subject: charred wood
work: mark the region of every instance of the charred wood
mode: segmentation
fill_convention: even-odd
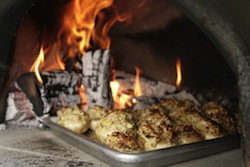
[[[41,72],[41,76],[43,80],[43,84],[39,83],[34,73],[25,73],[18,78],[16,82],[17,88],[24,92],[27,97],[33,105],[33,110],[38,117],[40,117],[50,112],[52,106],[56,108],[59,108],[63,106],[70,106],[77,105],[81,105],[81,98],[79,95],[79,89],[82,83],[82,79],[81,75],[73,71],[52,71],[48,72]]]
[[[95,105],[103,106],[104,107],[110,109],[113,107],[113,99],[110,86],[110,57],[109,50],[100,50],[99,48],[99,50],[87,52],[82,58],[83,67],[82,71],[83,77],[83,84],[85,88],[86,95],[88,107],[92,107]]]
[[[15,120],[19,121],[23,121],[27,119],[31,119],[34,115],[32,114],[34,113],[32,110],[32,104],[31,104],[29,99],[27,98],[23,92],[19,91],[14,91],[16,92],[10,92],[8,95],[7,102],[8,104],[6,112],[5,119],[7,121]]]
[[[21,91],[25,93],[25,94],[32,104],[33,110],[34,111],[36,116],[41,117],[39,116],[43,116],[43,112],[44,108],[40,90],[42,86],[36,78],[34,73],[24,73],[17,79],[16,83],[16,87],[20,89]]]
[[[158,81],[152,81],[142,77],[140,77],[140,81],[141,91],[143,92],[143,96],[146,96],[150,97],[150,96],[159,98],[176,91],[176,87],[172,85],[166,84],[162,82]],[[135,75],[127,73],[120,71],[115,71],[114,78],[116,80],[119,82],[120,86],[121,89],[118,91],[123,92],[127,92],[129,91],[128,88],[134,88],[135,83],[136,79],[135,80]]]
[[[133,104],[133,109],[136,110],[143,110],[148,108],[152,105],[158,103],[159,103],[159,99],[155,98],[156,97],[141,96],[139,97],[134,97],[133,100],[132,99],[134,106]]]
[[[74,71],[59,70],[61,71],[55,71],[43,72],[41,73],[43,80],[44,84],[44,88],[47,92],[46,93],[46,97],[52,105],[54,109],[57,109],[61,107],[68,106],[81,105],[81,98],[79,94],[79,90],[81,85],[82,85],[82,74]]]

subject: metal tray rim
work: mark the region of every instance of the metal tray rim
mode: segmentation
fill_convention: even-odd
[[[110,148],[106,146],[96,142],[83,135],[78,134],[63,127],[59,125],[52,121],[50,117],[43,119],[43,123],[51,129],[53,133],[72,145],[93,156],[113,166],[135,167],[146,166],[160,166],[173,164],[206,156],[213,154],[222,152],[241,147],[240,146],[240,135],[228,136],[216,139],[209,140],[183,145],[162,149],[137,153],[123,153]]]

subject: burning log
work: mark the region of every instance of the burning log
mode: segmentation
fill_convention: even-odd
[[[59,71],[60,70],[56,71],[42,72],[41,74],[43,81],[44,85],[44,89],[48,92],[46,92],[46,97],[49,101],[55,108],[59,108],[63,106],[68,106],[72,107],[76,105],[81,105],[81,96],[79,95],[80,87],[82,83],[82,74],[72,71],[61,70]]]
[[[26,73],[22,75],[17,79],[16,84],[17,88],[24,92],[27,97],[30,101],[33,106],[33,111],[35,112],[36,116],[40,117],[50,112],[52,106],[56,108],[59,108],[63,106],[73,106],[81,103],[81,98],[79,94],[79,89],[81,85],[82,79],[81,75],[73,71],[52,71],[50,72],[41,72],[41,76],[43,80],[43,85],[37,81],[36,77],[34,73]]]
[[[8,98],[7,101],[8,105],[5,118],[6,121],[10,121],[14,120],[19,121],[23,121],[27,119],[31,119],[33,116],[32,105],[23,92],[17,91],[13,92],[11,92],[8,94]]]
[[[77,105],[82,105],[82,99],[79,92],[82,84],[84,84],[85,89],[88,102],[88,106],[99,105],[108,108],[112,108],[113,104],[113,100],[111,94],[111,90],[109,85],[110,73],[110,56],[108,50],[102,51],[103,50],[98,50],[94,52],[89,52],[85,55],[84,55],[82,60],[83,64],[82,74],[72,71],[65,71],[67,70],[59,71],[41,72],[41,77],[43,81],[43,84],[39,83],[34,73],[27,73],[23,74],[17,79],[16,83],[16,87],[24,93],[30,101],[32,105],[32,111],[34,111],[36,116],[40,117],[50,112],[52,106],[55,108],[59,108],[63,106],[67,106],[71,107]]]
[[[133,100],[134,100],[133,103],[134,104],[133,109],[137,110],[146,109],[150,106],[159,102],[164,99],[168,99],[173,98],[179,101],[188,100],[192,101],[193,102],[197,105],[200,106],[200,102],[190,93],[189,93],[184,90],[182,90],[182,91],[165,95],[161,97],[145,96],[134,97]]]
[[[164,99],[173,98],[180,101],[184,100],[188,100],[193,101],[196,105],[200,106],[200,102],[193,96],[194,95],[184,90],[181,91],[176,93],[166,95],[161,98]]]
[[[149,108],[150,106],[159,102],[159,99],[155,98],[156,97],[141,96],[139,97],[134,97],[132,101],[134,105],[133,108],[135,110],[143,110]]]
[[[160,100],[170,98],[174,98],[178,100],[183,100],[187,99],[193,101],[196,105],[200,105],[199,101],[190,93],[186,92],[185,90],[179,91],[178,92],[175,86],[163,83],[159,81],[152,81],[142,77],[140,77],[140,82],[139,80],[142,95],[138,96],[134,95],[135,96],[131,98],[133,103],[133,109],[145,109],[149,107],[150,105],[158,103]],[[136,79],[134,75],[126,73],[120,71],[116,71],[115,74],[115,79],[119,84],[120,85],[118,94],[123,94],[128,92],[135,91],[130,89],[135,86]]]
[[[35,114],[34,116],[33,106],[30,101],[23,92],[19,91],[9,92],[7,101],[8,105],[5,117],[5,119],[8,125],[23,126],[29,127],[31,126],[43,128],[43,125],[36,119],[34,119]],[[3,125],[0,125],[0,130],[5,130],[3,129],[5,128],[1,129],[1,127]]]
[[[176,91],[176,87],[172,85],[166,84],[162,82],[158,81],[152,81],[142,77],[140,79],[141,92],[143,92],[143,94],[142,96],[154,97],[159,98]],[[136,80],[135,76],[131,74],[126,73],[121,71],[116,71],[115,74],[115,80],[119,81],[120,87],[119,91],[122,92],[131,92],[127,89],[130,89],[134,87]]]
[[[16,83],[16,87],[20,90],[25,93],[26,96],[30,101],[33,105],[32,108],[35,113],[35,115],[39,117],[43,116],[44,112],[44,106],[48,104],[45,103],[45,104],[42,103],[47,102],[42,100],[45,97],[42,97],[41,90],[42,92],[44,91],[41,84],[40,84],[36,78],[34,73],[24,73],[17,79]]]
[[[83,84],[85,89],[88,107],[92,107],[95,105],[99,105],[104,107],[110,109],[113,107],[113,99],[110,86],[110,57],[109,50],[98,50],[94,51],[91,51],[86,53],[82,58],[83,67],[82,71],[83,77]]]

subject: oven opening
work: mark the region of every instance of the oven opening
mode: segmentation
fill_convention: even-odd
[[[107,0],[85,1],[56,0],[54,1],[37,1],[20,23],[12,46],[11,65],[4,89],[7,93],[7,102],[5,118],[5,122],[23,122],[34,119],[41,120],[47,117],[57,116],[61,126],[65,125],[65,117],[79,111],[86,113],[89,121],[87,129],[69,126],[65,127],[79,133],[84,133],[90,129],[96,132],[100,142],[116,150],[129,153],[134,152],[149,151],[208,140],[237,135],[241,130],[239,118],[239,95],[238,76],[230,67],[227,59],[205,33],[187,16],[177,8],[167,1],[139,0],[129,2]],[[138,130],[135,134],[130,128],[131,133],[125,139],[133,141],[136,146],[126,145],[126,148],[109,142],[105,138],[110,136],[104,133],[105,126],[101,119],[112,122],[113,118],[122,116],[130,119],[131,113],[135,122],[132,127]],[[146,134],[148,124],[158,124],[161,129],[150,129],[152,133]],[[119,143],[124,134],[119,131],[115,133],[114,142]],[[153,141],[148,140],[151,134],[162,136],[161,140],[152,135]],[[94,116],[92,112],[99,112],[105,116]],[[131,140],[135,137],[140,141]],[[155,142],[150,145],[146,142]],[[132,118],[126,122],[131,123]],[[165,132],[167,137],[162,137]]]
[[[71,70],[80,71],[77,66],[81,58],[86,52],[100,49],[104,50],[109,48],[112,59],[110,66],[110,71],[117,70],[133,74],[136,74],[136,68],[140,69],[140,76],[154,81],[158,81],[178,87],[178,89],[184,89],[202,94],[211,100],[215,100],[223,97],[237,100],[238,90],[236,77],[218,50],[203,32],[186,16],[173,6],[164,1],[157,3],[148,0],[144,2],[139,1],[131,5],[115,3],[107,2],[102,5],[93,7],[88,4],[83,4],[82,10],[79,4],[78,11],[72,12],[73,8],[78,8],[69,1],[42,2],[38,1],[35,5],[23,19],[17,32],[14,46],[13,63],[13,73],[16,80],[20,74],[31,71],[34,72],[36,66],[38,71]],[[90,18],[90,12],[85,15],[80,12],[85,9],[85,5],[90,6],[89,8],[93,10],[99,7],[99,13],[96,17]],[[175,84],[178,76],[176,68],[178,60],[181,64],[181,80],[178,86]],[[39,52],[43,49],[44,61],[35,65],[35,61],[39,62]]]

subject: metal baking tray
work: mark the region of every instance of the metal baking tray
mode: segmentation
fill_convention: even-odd
[[[59,125],[51,118],[44,118],[44,124],[48,126],[55,135],[56,135],[70,144],[99,159],[113,166],[126,167],[136,167],[165,166],[178,163],[189,160],[195,159],[214,154],[234,149],[240,147],[240,135],[236,135],[224,137],[216,139],[208,140],[195,143],[177,146],[172,147],[158,150],[138,153],[122,153],[107,147],[95,141],[84,135],[78,134]]]

